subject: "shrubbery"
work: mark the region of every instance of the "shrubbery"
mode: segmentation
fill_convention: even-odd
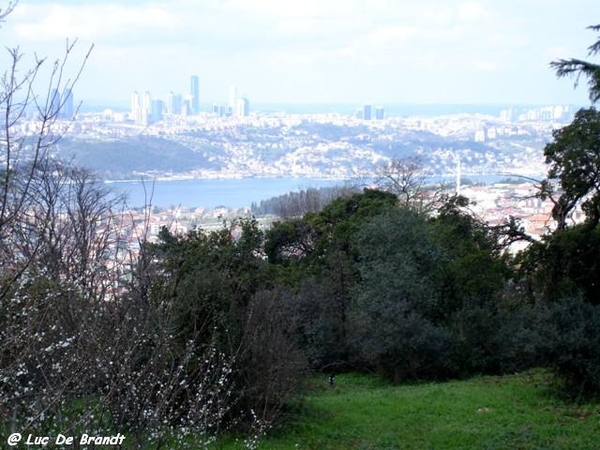
[[[548,304],[541,308],[540,314],[543,318],[540,334],[544,343],[543,348],[546,352],[548,364],[564,383],[567,393],[571,396],[579,398],[583,395],[599,395],[600,389],[600,307],[586,302],[580,297],[572,297]]]

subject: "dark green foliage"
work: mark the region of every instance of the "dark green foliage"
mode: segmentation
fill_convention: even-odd
[[[411,381],[426,379],[444,379],[450,374],[451,364],[450,354],[452,338],[451,334],[447,329],[437,326],[422,315],[412,311],[403,303],[394,303],[383,308],[375,305],[355,320],[356,339],[352,342],[357,349],[358,365],[364,368],[374,368],[379,373],[396,382]]]
[[[470,305],[457,310],[451,317],[449,324],[453,339],[452,346],[452,357],[454,374],[463,377],[476,373],[497,373],[497,361],[499,357],[498,352],[501,347],[495,347],[496,336],[500,323],[500,319],[492,305]]]
[[[508,309],[502,309],[491,324],[493,332],[486,336],[491,342],[495,358],[490,369],[491,372],[500,373],[514,373],[535,367],[546,366],[548,362],[547,354],[544,350],[547,344],[540,332],[545,323],[540,315],[538,309],[531,307],[523,302],[518,304],[521,297],[517,296],[509,299],[513,303],[517,303]]]
[[[590,304],[577,297],[571,297],[548,305],[540,310],[545,320],[541,329],[541,335],[545,343],[545,348],[550,366],[554,369],[556,374],[561,378],[568,393],[578,397],[582,395],[599,395],[600,388],[600,306]]]
[[[528,347],[535,348],[535,332],[524,332],[522,344],[506,339],[507,333],[524,323],[520,315],[522,305],[516,300],[507,303],[505,289],[511,273],[506,256],[502,253],[497,230],[478,220],[463,209],[469,204],[464,198],[456,197],[448,200],[433,220],[408,209],[399,208],[387,214],[378,216],[365,225],[357,235],[358,277],[352,309],[352,341],[364,363],[397,380],[404,378],[442,378],[480,373],[498,373],[508,368],[525,367],[537,360],[533,355],[521,356]]]
[[[349,313],[351,298],[351,290],[355,282],[355,276],[352,266],[343,253],[337,252],[328,257],[326,276],[308,278],[302,281],[294,300],[298,308],[301,319],[301,327],[302,333],[300,338],[314,368],[324,371],[338,371],[347,368],[350,359],[348,339],[349,327]]]
[[[501,290],[510,274],[505,257],[501,251],[499,243],[499,237],[493,229],[463,210],[468,204],[468,200],[463,197],[450,198],[440,209],[439,215],[431,222],[435,241],[447,255],[448,261],[447,266],[450,282],[445,293],[447,301],[454,303],[457,308],[476,306],[481,306],[492,302],[496,293]]]
[[[516,332],[522,321],[519,300],[513,300],[510,307],[504,306],[505,287],[511,273],[500,239],[508,234],[505,229],[491,227],[475,218],[466,209],[469,201],[462,197],[450,197],[433,219],[406,207],[399,207],[395,196],[366,189],[364,193],[336,200],[320,212],[276,224],[267,234],[265,249],[279,281],[297,290],[296,299],[301,319],[299,340],[308,352],[313,366],[321,370],[342,370],[346,367],[376,369],[392,379],[444,378],[530,366],[535,360],[535,333],[524,332],[521,336],[528,340],[520,343],[507,339],[507,334]]]
[[[163,229],[160,243],[149,247],[161,276],[156,278],[154,292],[168,302],[172,302],[174,313],[171,327],[182,349],[193,341],[198,347],[208,343],[215,343],[219,352],[233,360],[233,378],[236,391],[235,410],[249,413],[250,409],[259,408],[261,420],[272,421],[296,388],[306,368],[305,359],[295,344],[296,338],[297,320],[287,294],[280,290],[274,290],[262,251],[263,237],[254,220],[246,218],[214,232],[193,231],[184,236],[175,236]]]
[[[489,371],[495,367],[496,349],[492,343],[498,321],[494,297],[503,286],[505,267],[500,259],[489,229],[458,209],[458,204],[448,204],[433,222],[408,209],[400,209],[371,221],[359,235],[360,277],[354,311],[354,342],[364,360],[395,380],[406,378],[445,378],[449,376]]]
[[[453,367],[457,374],[463,376],[475,373],[501,373],[503,345],[499,345],[497,335],[502,332],[504,323],[508,317],[508,311],[504,311],[499,308],[501,294],[511,274],[506,257],[501,250],[497,229],[490,227],[464,210],[468,205],[468,201],[460,197],[455,197],[448,200],[442,207],[439,214],[432,222],[436,242],[446,254],[448,278],[444,295],[446,302],[444,312],[445,322],[453,334]],[[512,364],[511,359],[505,354],[508,365]],[[513,358],[519,359],[519,355],[511,354]]]
[[[533,245],[523,257],[523,261],[521,269],[525,273],[530,284],[529,291],[531,296],[539,296],[546,301],[556,301],[561,299],[579,295],[587,302],[596,305],[600,304],[600,300],[598,288],[600,281],[600,227],[590,228],[586,223],[558,231],[541,242]]]
[[[368,303],[379,301],[385,304],[392,302],[405,304],[407,309],[431,317],[435,316],[445,277],[443,265],[444,254],[435,245],[431,231],[422,217],[407,209],[399,209],[373,220],[358,234],[358,253],[360,257],[359,267],[361,279],[358,297],[358,302],[368,308]]]
[[[271,263],[287,265],[297,261],[300,261],[309,256],[314,252],[319,235],[317,230],[309,224],[305,218],[289,219],[283,222],[276,222],[267,233],[267,238],[265,244],[265,252],[268,258]]]
[[[163,278],[168,284],[164,289],[174,297],[176,316],[176,331],[184,343],[192,336],[196,336],[200,339],[205,339],[215,327],[226,329],[234,324],[238,317],[237,309],[244,308],[261,284],[261,266],[265,265],[255,252],[260,251],[261,237],[255,223],[250,221],[240,222],[241,235],[239,240],[235,240],[233,234],[237,228],[237,224],[230,227],[224,227],[218,231],[206,234],[201,231],[193,231],[185,236],[174,236],[163,228],[160,237],[162,242],[154,247],[153,251],[164,274]]]
[[[317,212],[321,210],[332,201],[337,198],[347,196],[356,193],[356,189],[349,186],[335,186],[331,187],[311,188],[297,192],[291,192],[275,197],[266,200],[262,200],[259,204],[253,203],[251,209],[253,214],[258,215],[274,214],[282,219],[287,220],[300,217],[310,212]]]
[[[332,202],[319,214],[314,216],[312,220],[315,225],[324,231],[329,232],[328,237],[336,237],[342,240],[347,240],[352,232],[355,232],[360,224],[370,219],[386,212],[394,208],[397,202],[397,197],[393,194],[377,190],[365,189],[363,193],[337,199]]]
[[[348,343],[348,318],[353,288],[358,277],[356,265],[358,255],[354,247],[355,235],[369,220],[396,208],[397,199],[394,195],[367,189],[362,193],[335,199],[320,212],[306,214],[304,217],[277,223],[266,233],[265,252],[280,283],[295,290],[301,316],[302,332],[299,339],[310,356],[313,367],[322,370],[347,367],[349,362]]]
[[[600,113],[594,108],[580,109],[571,124],[553,132],[553,142],[547,145],[544,150],[546,161],[550,166],[548,174],[549,180],[558,180],[562,192],[553,209],[553,217],[558,223],[559,230],[565,228],[568,217],[579,204],[587,216],[587,221],[593,226],[600,224]]]

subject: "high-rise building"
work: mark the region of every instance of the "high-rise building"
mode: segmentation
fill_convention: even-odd
[[[177,94],[170,92],[167,97],[167,105],[166,109],[168,114],[177,115],[181,114],[181,110],[182,98],[181,94]]]
[[[62,99],[62,109],[61,107],[60,117],[67,119],[72,119],[74,115],[74,102],[72,92],[70,88],[65,88],[63,92]]]
[[[190,92],[191,102],[192,114],[199,114],[200,110],[199,99],[199,77],[195,75],[192,75],[191,78]]]
[[[249,100],[246,98],[237,98],[237,108],[236,115],[241,117],[245,117],[249,115]]]
[[[131,113],[130,118],[137,122],[136,118],[141,107],[141,99],[139,93],[136,91],[134,91],[131,97]]]
[[[162,115],[164,107],[164,103],[162,100],[158,99],[153,99],[151,105],[152,103],[151,112],[151,116],[150,121],[153,122],[157,122],[162,120]]]
[[[50,100],[48,113],[49,113],[51,117],[58,117],[60,110],[61,102],[61,98],[60,94],[57,89],[52,89],[50,93]]]
[[[153,102],[150,94],[147,90],[141,94],[135,90],[131,98],[131,113],[130,117],[137,125],[147,125],[155,120],[153,112]]]
[[[385,115],[385,112],[384,107],[380,106],[377,106],[375,109],[375,119],[378,120],[383,120]]]
[[[362,110],[363,110],[362,117],[363,120],[372,120],[372,105],[368,104],[364,104]]]
[[[150,93],[147,91],[145,91],[142,96],[142,101],[139,122],[135,122],[143,125],[147,125],[151,122],[152,104],[152,99]]]
[[[229,92],[229,96],[228,107],[231,112],[231,114],[236,114],[237,112],[238,90],[237,86],[233,85],[230,88]]]

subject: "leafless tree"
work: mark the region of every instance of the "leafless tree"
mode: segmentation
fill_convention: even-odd
[[[401,159],[394,159],[378,168],[375,183],[379,188],[396,195],[401,203],[407,205],[411,203],[422,196],[427,177],[419,159],[410,157]]]
[[[4,22],[4,20],[12,11],[16,5],[18,1],[9,1],[7,5],[3,8],[0,8],[0,23]]]
[[[79,78],[91,51],[91,46],[72,78],[68,75],[67,64],[72,57],[76,41],[67,42],[63,56],[53,62],[36,57],[31,68],[24,68],[23,56],[18,47],[7,49],[10,64],[0,78],[0,263],[11,270],[5,271],[5,288],[8,282],[15,282],[22,273],[26,265],[15,265],[14,250],[11,237],[22,222],[28,206],[27,202],[31,197],[31,186],[39,171],[47,162],[49,152],[62,136],[68,127],[68,122],[59,122],[59,113],[66,99],[57,103],[56,92],[71,90]],[[43,67],[51,64],[51,69],[46,90],[41,93],[36,91],[37,81]],[[15,4],[11,4],[4,14],[11,11]],[[26,123],[27,130],[22,126]]]
[[[409,207],[425,213],[429,213],[433,211],[442,203],[444,198],[447,194],[447,186],[442,184],[437,185],[430,181],[429,173],[423,165],[421,160],[416,157],[408,157],[406,158],[394,159],[382,165],[377,168],[374,183],[379,189],[395,194],[400,205]]]
[[[89,50],[71,78],[67,63],[73,56],[74,42],[67,42],[63,57],[53,62],[37,58],[28,70],[18,48],[8,49],[10,65],[0,78],[0,435],[11,429],[23,433],[33,430],[46,434],[85,432],[104,436],[109,431],[127,430],[137,448],[162,448],[168,439],[170,445],[195,448],[211,442],[235,403],[232,372],[243,352],[241,347],[227,353],[217,344],[214,330],[199,336],[189,334],[184,341],[174,331],[174,302],[165,290],[170,289],[141,239],[139,259],[120,260],[120,201],[90,172],[53,159],[52,149],[68,129],[69,121],[58,120],[63,103],[57,104],[55,93],[74,87],[87,60]],[[272,337],[267,326],[261,334],[248,335],[248,346],[255,356]],[[255,313],[268,318],[275,303],[256,303]],[[35,91],[42,77],[42,67],[51,66],[47,87],[40,93]],[[260,406],[266,408],[279,405],[278,400],[268,396]],[[0,22],[14,9],[15,2],[0,12]],[[255,429],[264,430],[259,414]],[[272,395],[267,382],[265,395]],[[247,446],[256,446],[253,438]],[[281,377],[274,384],[286,382]]]

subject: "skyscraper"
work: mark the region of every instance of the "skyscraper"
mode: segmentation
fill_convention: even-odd
[[[136,91],[132,94],[131,101],[131,117],[137,125],[147,125],[151,122],[152,108],[152,99],[150,94],[147,90],[141,94]]]
[[[191,75],[191,79],[190,94],[191,98],[191,102],[192,114],[198,115],[200,111],[199,100],[199,77],[195,75]]]
[[[60,117],[67,119],[72,119],[74,115],[74,102],[72,92],[70,88],[65,88],[63,92],[62,99],[62,108],[60,113]]]
[[[48,114],[49,112],[50,116],[55,118],[59,116],[61,103],[61,98],[60,94],[57,89],[52,89],[50,93],[50,100]]]
[[[385,115],[385,111],[383,106],[377,106],[375,109],[375,119],[378,120],[383,120]]]
[[[164,107],[164,103],[162,100],[158,99],[153,99],[152,102],[151,118],[151,122],[157,122],[162,120],[162,116]]]
[[[231,114],[235,115],[237,112],[238,90],[237,86],[233,85],[230,87],[229,94],[229,98],[228,107]]]
[[[249,115],[249,101],[247,98],[243,97],[238,99],[237,100],[237,108],[236,115],[241,117],[245,117]]]
[[[134,91],[131,97],[131,116],[130,116],[135,122],[138,111],[141,107],[141,101],[139,93],[136,91]]]
[[[363,106],[363,110],[362,119],[365,120],[372,120],[372,105],[368,104],[364,104]]]
[[[142,101],[140,117],[140,124],[147,125],[149,124],[152,110],[152,99],[150,93],[147,91],[145,91],[142,96]]]
[[[167,113],[173,115],[177,115],[181,114],[182,98],[181,94],[176,94],[171,91],[167,97],[167,103],[166,107]]]

